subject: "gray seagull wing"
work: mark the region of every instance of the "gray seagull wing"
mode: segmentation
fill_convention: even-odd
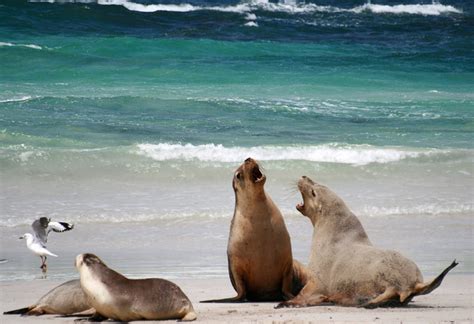
[[[32,227],[34,232],[34,236],[39,240],[42,245],[45,245],[47,242],[47,232],[49,221],[50,220],[46,217],[42,217],[32,222]]]

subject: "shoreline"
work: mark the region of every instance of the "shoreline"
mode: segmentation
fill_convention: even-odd
[[[416,297],[406,308],[387,308],[367,309],[327,305],[307,308],[287,309],[273,309],[277,302],[255,303],[199,303],[200,300],[224,298],[233,296],[235,293],[228,278],[192,279],[177,279],[172,281],[179,285],[192,302],[198,316],[196,322],[207,323],[240,323],[244,322],[273,323],[287,322],[302,323],[312,322],[323,323],[455,323],[472,323],[474,310],[474,274],[450,274],[445,279],[440,287],[430,294]],[[37,300],[52,288],[65,281],[44,279],[28,281],[6,281],[0,282],[0,299],[1,311],[0,320],[1,324],[53,322],[62,323],[73,323],[77,317],[63,317],[55,315],[48,315],[37,317],[22,317],[15,315],[3,315],[4,311],[20,308],[29,305]],[[174,319],[166,322],[176,322]]]

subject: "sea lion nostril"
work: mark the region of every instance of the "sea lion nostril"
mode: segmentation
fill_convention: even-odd
[[[252,157],[251,159],[250,157],[246,159],[245,162],[247,163],[252,161]]]

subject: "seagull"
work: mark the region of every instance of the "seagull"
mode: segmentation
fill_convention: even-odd
[[[45,272],[46,272],[47,267],[46,263],[47,255],[57,257],[57,255],[52,253],[48,250],[46,248],[33,234],[29,233],[25,233],[24,235],[19,238],[22,239],[26,239],[26,244],[28,249],[32,251],[34,253],[40,256],[42,263],[40,268]]]
[[[48,235],[51,231],[58,232],[62,232],[71,230],[74,226],[73,224],[62,222],[51,221],[51,219],[46,217],[42,217],[35,220],[32,224],[33,234],[29,233],[25,233],[20,239],[26,239],[27,248],[31,250],[34,253],[40,256],[42,263],[40,268],[45,272],[47,271],[47,264],[46,266],[47,255],[56,257],[58,256],[47,250],[46,246]]]
[[[75,225],[64,222],[51,221],[51,219],[46,217],[42,217],[32,222],[32,227],[34,232],[34,236],[45,246],[47,241],[48,234],[52,231],[57,232],[62,232],[72,230]]]

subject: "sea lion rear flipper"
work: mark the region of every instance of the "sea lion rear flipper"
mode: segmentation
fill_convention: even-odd
[[[381,294],[369,301],[361,305],[359,307],[371,309],[379,307],[395,306],[400,304],[399,298],[399,294],[395,288],[393,287],[388,287],[385,291],[385,292]]]
[[[414,297],[418,295],[424,295],[428,294],[434,290],[438,287],[439,287],[447,273],[459,264],[455,259],[443,272],[430,282],[426,283],[420,283],[416,285],[413,293],[409,295],[406,299],[400,301],[405,305]]]
[[[22,308],[14,310],[3,312],[4,315],[16,315],[20,314],[22,315],[27,313],[32,307],[30,306],[28,307]]]
[[[234,297],[221,299],[209,300],[200,301],[200,303],[236,303],[245,302],[245,298],[243,298],[238,295],[239,296]]]

